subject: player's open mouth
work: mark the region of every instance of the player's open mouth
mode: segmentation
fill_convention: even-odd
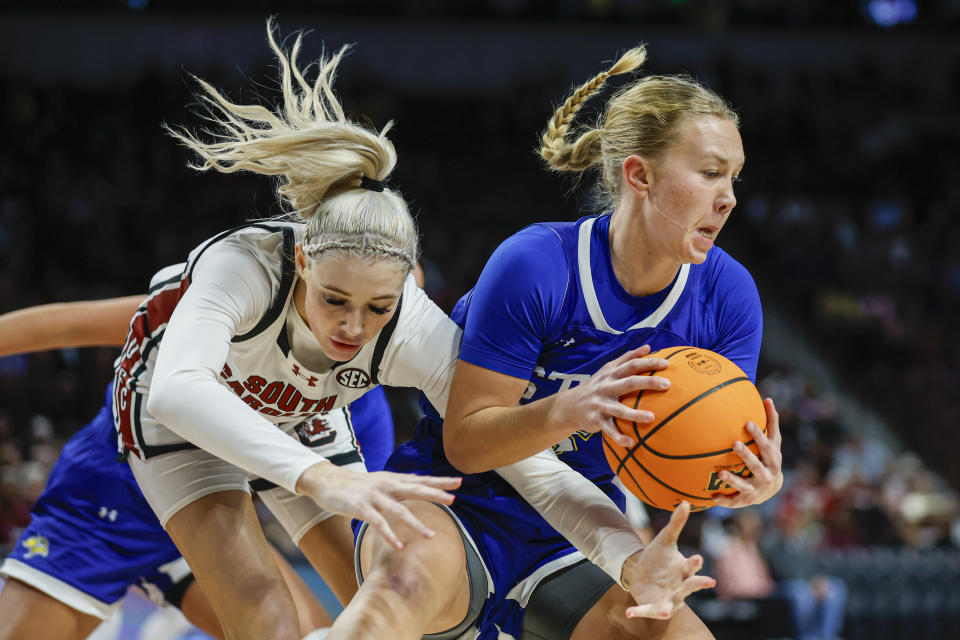
[[[713,239],[715,235],[715,230],[710,228],[698,228],[697,231],[700,236],[709,239]]]

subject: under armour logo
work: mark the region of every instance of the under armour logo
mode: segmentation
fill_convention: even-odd
[[[316,387],[316,382],[319,381],[319,378],[312,376],[307,376],[302,374],[298,364],[293,364],[292,369],[293,373],[299,377],[307,381],[308,386],[312,387]]]
[[[98,512],[98,515],[101,519],[108,520],[111,522],[115,522],[117,518],[118,513],[116,509],[110,509],[105,506],[101,506]]]
[[[575,343],[575,339],[573,338],[569,338],[569,339],[565,341],[562,345],[562,347],[567,347]]]

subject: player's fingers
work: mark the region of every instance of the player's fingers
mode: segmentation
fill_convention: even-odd
[[[682,599],[693,593],[700,590],[712,588],[716,586],[716,580],[708,576],[694,575],[686,579],[685,579],[681,587]]]
[[[767,420],[767,435],[776,445],[778,449],[782,446],[782,434],[779,425],[779,414],[776,409],[773,399],[768,397],[764,400],[764,404]]]
[[[660,358],[638,357],[626,361],[617,366],[614,370],[614,374],[620,377],[642,373],[662,370],[668,368],[670,364],[668,360]]]
[[[453,490],[458,489],[463,479],[459,477],[429,476],[423,476],[411,474],[380,471],[362,475],[369,477],[375,477],[378,481],[377,486],[391,494],[395,488],[402,486],[406,487],[417,485],[436,488],[442,490]]]
[[[609,394],[617,398],[639,391],[644,390],[664,391],[670,387],[670,380],[659,376],[637,375],[631,375],[617,380],[609,385]]]
[[[733,445],[733,449],[753,475],[763,480],[767,480],[770,472],[750,448],[740,441],[736,441]],[[725,472],[731,475],[737,475],[724,470],[720,475],[723,476]]]
[[[611,416],[622,420],[628,423],[635,422],[644,424],[653,422],[655,415],[650,411],[638,409],[633,409],[621,403],[612,403],[609,407],[608,411]]]
[[[667,544],[675,544],[688,518],[690,511],[690,503],[686,501],[681,501],[671,515],[670,519],[665,527],[659,532],[654,541],[660,540]]]
[[[639,348],[627,351],[619,357],[610,362],[608,366],[615,368],[621,364],[631,359],[644,357],[649,354],[651,349],[649,345],[644,345]]]
[[[635,439],[620,431],[620,430],[612,420],[604,420],[600,426],[600,430],[610,438],[614,442],[620,446],[627,448],[631,447],[636,443]]]
[[[712,498],[717,505],[729,508],[736,508],[743,505],[743,497],[738,493],[736,494],[715,494]]]
[[[640,617],[644,618],[665,619],[670,618],[674,611],[673,603],[664,601],[662,602],[641,604],[627,608],[626,613],[626,618],[636,618]]]
[[[703,556],[697,554],[684,559],[682,570],[682,579],[685,580],[699,571],[703,565]]]
[[[414,483],[443,490],[452,490],[458,488],[462,482],[462,477],[446,477],[420,476],[412,474],[398,474],[402,482]]]
[[[385,489],[385,493],[397,500],[406,500],[410,499],[421,500],[432,502],[437,502],[448,505],[454,502],[455,496],[442,490],[432,487],[420,484],[412,483],[397,483]]]
[[[779,474],[781,468],[782,458],[782,453],[778,444],[766,436],[758,426],[751,422],[749,422],[746,427],[749,434],[754,438],[764,465],[770,470],[773,475]]]
[[[752,492],[754,490],[754,486],[749,479],[744,478],[728,471],[721,471],[719,477],[724,483],[742,493]]]
[[[419,533],[426,538],[430,538],[434,536],[435,532],[420,521],[406,506],[387,496],[379,496],[375,501],[375,506],[385,518],[397,520]]]
[[[401,550],[405,547],[393,531],[386,519],[375,509],[371,508],[367,516],[362,518],[369,526],[374,528],[394,549]]]

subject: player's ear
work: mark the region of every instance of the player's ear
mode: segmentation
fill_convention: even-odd
[[[295,264],[297,272],[301,279],[305,279],[307,268],[306,258],[301,243],[297,242],[295,246]]]
[[[651,163],[647,158],[637,155],[630,155],[624,161],[622,167],[622,178],[625,188],[629,190],[638,197],[643,198],[648,197],[652,175],[651,171],[652,167]]]

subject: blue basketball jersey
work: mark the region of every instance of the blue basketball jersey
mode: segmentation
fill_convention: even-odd
[[[528,226],[502,243],[490,258],[475,287],[458,302],[451,316],[464,330],[460,358],[481,367],[530,381],[521,403],[532,402],[582,383],[605,364],[627,351],[648,344],[655,350],[683,344],[717,351],[740,366],[754,381],[762,331],[762,314],[757,289],[748,271],[722,250],[714,247],[703,264],[682,265],[669,287],[651,296],[633,297],[622,288],[614,275],[609,248],[609,214],[568,223],[547,223]],[[518,634],[519,604],[506,595],[537,569],[574,550],[495,472],[467,475],[452,507],[478,546],[494,582],[495,591],[478,623],[481,638]],[[442,420],[423,398],[425,414],[413,442],[401,446],[386,464],[390,470],[441,475],[458,474],[443,455]],[[614,486],[599,435],[581,430],[553,447],[560,459],[597,484],[623,509],[624,495]]]
[[[749,272],[720,248],[712,249],[703,265],[683,265],[669,287],[651,296],[636,298],[624,291],[614,275],[609,248],[609,214],[572,223],[535,224],[510,237],[494,252],[475,287],[458,302],[451,316],[464,330],[460,358],[475,365],[530,381],[521,403],[534,401],[582,383],[606,363],[635,348],[648,344],[655,350],[684,344],[719,352],[738,365],[754,381],[762,333],[762,314],[757,289]],[[613,475],[603,455],[600,436],[582,430],[554,447],[562,460],[594,481],[605,482]],[[434,434],[439,437],[441,422],[432,410]]]

